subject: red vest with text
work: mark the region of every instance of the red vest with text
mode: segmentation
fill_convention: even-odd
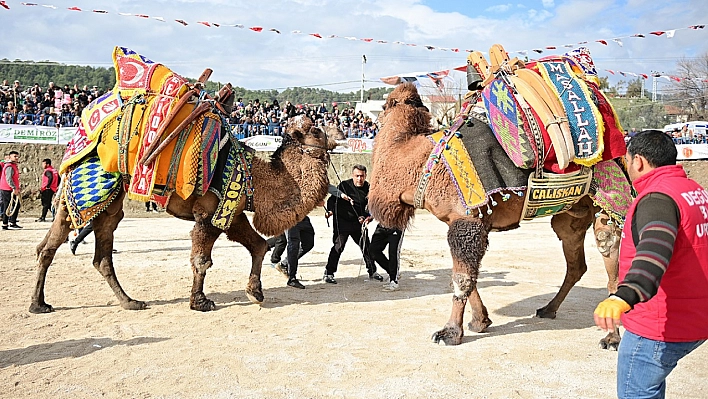
[[[12,191],[13,190],[7,182],[6,175],[7,171],[11,168],[14,170],[13,179],[15,185],[18,189],[20,187],[19,178],[19,173],[18,164],[11,162],[6,162],[4,168],[3,166],[2,172],[0,176],[0,190]]]
[[[58,181],[58,172],[49,164],[45,169],[43,175],[42,173],[42,178],[41,191],[45,191],[48,187],[53,193],[57,191]],[[52,184],[48,186],[48,179],[45,173],[48,171],[52,172]]]
[[[649,300],[635,305],[634,309],[622,315],[621,320],[626,330],[643,337],[664,342],[689,342],[708,338],[708,192],[693,180],[689,180],[681,164],[660,167],[637,179],[632,183],[639,194],[628,212],[622,234],[619,263],[619,280],[623,281],[637,252],[632,237],[631,222],[637,204],[641,198],[650,193],[662,193],[670,196],[679,208],[680,220],[672,257],[660,283],[657,294]]]

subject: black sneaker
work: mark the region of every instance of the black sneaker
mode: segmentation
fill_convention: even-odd
[[[14,230],[18,230],[23,228],[23,227],[16,224],[10,224],[9,227],[9,229]]]
[[[77,244],[76,241],[72,240],[70,240],[69,244],[71,252],[74,255],[76,255]]]
[[[373,274],[369,274],[369,279],[371,279],[379,281],[383,281],[384,279],[379,273],[375,272]]]
[[[325,274],[323,277],[323,281],[326,283],[335,284],[337,284],[337,282],[334,277],[334,275],[329,275]]]
[[[7,230],[10,228],[6,225],[3,225],[2,228],[3,230]]]
[[[36,222],[46,222],[45,218],[39,218],[34,221]]]
[[[288,280],[287,285],[291,287],[301,289],[305,289],[305,286],[299,282],[296,278],[292,278]]]

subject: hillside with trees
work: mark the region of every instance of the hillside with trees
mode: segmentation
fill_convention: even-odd
[[[68,65],[44,61],[40,62],[2,59],[0,63],[0,80],[6,79],[11,83],[16,79],[25,87],[38,83],[43,88],[47,87],[50,81],[61,87],[67,84],[72,88],[76,83],[80,88],[86,85],[90,87],[95,85],[104,90],[112,88],[115,84],[115,72],[114,68]],[[235,95],[246,101],[258,99],[262,102],[272,102],[277,99],[279,103],[284,104],[287,99],[295,104],[317,104],[325,101],[328,105],[334,102],[354,102],[360,99],[360,92],[342,93],[319,88],[293,87],[280,92],[276,90],[250,90],[240,87],[234,87]],[[384,94],[390,92],[392,88],[379,88],[365,90],[364,99],[381,100]],[[214,93],[226,83],[209,81],[205,86],[208,92]],[[197,78],[186,77],[192,81]]]

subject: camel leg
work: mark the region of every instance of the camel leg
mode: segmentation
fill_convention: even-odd
[[[229,240],[237,242],[241,244],[250,252],[252,259],[252,265],[246,290],[246,295],[252,303],[261,304],[264,298],[261,281],[261,271],[263,260],[267,251],[267,243],[252,227],[246,215],[242,213],[235,218],[226,233]]]
[[[454,289],[452,309],[450,318],[443,328],[433,334],[432,339],[435,343],[443,343],[447,345],[459,345],[464,334],[462,326],[465,304],[472,293],[476,291],[476,286],[479,270],[479,266],[488,246],[488,230],[481,219],[468,217],[454,220],[449,223],[448,240],[453,260],[452,281]],[[479,328],[486,323],[491,324],[490,320],[481,312],[484,307],[477,292],[472,299],[479,304],[473,307],[473,322],[477,320],[476,330],[483,330],[487,327]]]
[[[615,224],[608,224],[609,218],[605,213],[600,213],[594,223],[594,228],[595,238],[598,249],[602,255],[608,277],[607,289],[609,294],[613,294],[617,291],[618,281],[618,265],[620,237],[621,233],[619,227]],[[602,349],[617,350],[621,339],[618,327],[614,331],[609,332],[607,336],[600,340],[599,344]]]
[[[65,206],[60,206],[58,210],[53,223],[40,244],[36,247],[37,261],[37,275],[35,288],[32,297],[29,312],[34,313],[48,313],[53,311],[53,307],[45,302],[44,292],[44,288],[47,272],[53,260],[57,250],[66,240],[71,230],[67,210]]]
[[[215,304],[204,295],[203,288],[207,269],[213,265],[212,261],[211,254],[215,241],[223,231],[211,225],[210,218],[201,217],[205,215],[195,213],[196,218],[196,222],[191,232],[192,246],[190,259],[193,273],[193,284],[190,299],[190,309],[201,311],[210,311],[215,309]]]
[[[485,331],[492,323],[488,316],[488,312],[482,301],[476,286],[475,287],[468,299],[469,306],[472,313],[472,318],[468,325],[469,331],[480,333]]]
[[[543,318],[555,318],[557,310],[575,284],[577,283],[587,270],[587,265],[585,260],[584,245],[584,241],[587,229],[590,227],[593,216],[589,209],[585,212],[577,212],[580,217],[573,213],[569,212],[557,214],[552,217],[551,224],[553,229],[558,237],[562,242],[562,246],[567,268],[565,277],[562,285],[560,289],[553,299],[545,306],[537,310],[536,316]]]
[[[124,192],[107,208],[93,220],[95,243],[95,252],[93,260],[93,265],[105,279],[113,291],[119,302],[121,307],[127,310],[145,310],[147,306],[145,302],[132,299],[125,292],[118,281],[113,264],[112,255],[114,240],[114,233],[124,216],[123,207]]]

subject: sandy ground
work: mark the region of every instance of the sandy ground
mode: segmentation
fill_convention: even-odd
[[[383,293],[381,283],[368,281],[361,257],[351,241],[341,260],[337,286],[320,282],[332,235],[320,211],[311,215],[317,233],[315,249],[301,261],[300,275],[307,289],[299,290],[285,286],[285,278],[265,264],[262,278],[266,300],[261,306],[249,303],[244,291],[251,260],[245,248],[221,238],[214,247],[215,266],[208,272],[205,293],[217,303],[217,310],[206,314],[188,310],[192,278],[188,260],[190,223],[159,215],[151,219],[127,218],[116,232],[116,265],[121,283],[131,297],[149,302],[147,311],[128,311],[121,309],[107,284],[91,265],[93,245],[81,245],[73,257],[67,245],[61,247],[48,276],[45,299],[57,309],[53,314],[34,315],[27,312],[35,277],[34,248],[50,225],[30,222],[29,215],[20,220],[23,231],[0,231],[2,258],[0,265],[0,326],[0,398],[261,398],[265,397],[322,398],[609,398],[614,396],[616,353],[598,349],[597,341],[605,335],[592,324],[592,310],[605,296],[606,274],[592,240],[587,240],[589,271],[569,295],[555,320],[538,319],[531,316],[555,294],[565,273],[561,248],[546,219],[525,223],[520,230],[493,234],[478,286],[494,323],[484,335],[467,332],[462,344],[453,348],[431,344],[430,335],[446,323],[451,306],[450,259],[446,244],[446,226],[427,213],[419,213],[413,228],[406,234],[403,245],[401,290]],[[708,398],[708,347],[704,346],[683,360],[668,380],[669,398]]]

